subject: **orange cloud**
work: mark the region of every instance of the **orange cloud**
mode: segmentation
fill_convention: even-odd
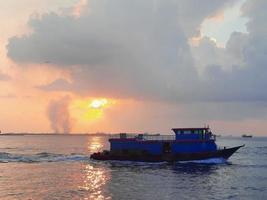
[[[88,4],[87,0],[81,0],[74,6],[72,14],[76,17],[80,17],[83,11],[87,5]]]
[[[209,20],[216,22],[220,22],[224,21],[225,17],[224,14],[224,10],[222,10],[218,12],[213,15],[210,16],[206,19]]]

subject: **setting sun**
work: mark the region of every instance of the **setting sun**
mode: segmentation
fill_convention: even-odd
[[[101,98],[93,98],[79,99],[75,99],[72,103],[70,107],[71,113],[73,117],[75,120],[76,125],[81,127],[85,127],[89,126],[92,127],[92,124],[98,123],[102,121],[105,117],[105,113],[112,107],[114,106],[116,102],[114,99],[103,98],[99,97]]]
[[[89,106],[90,108],[99,109],[105,106],[106,104],[107,106],[108,100],[104,98],[105,99],[96,99],[92,100]]]

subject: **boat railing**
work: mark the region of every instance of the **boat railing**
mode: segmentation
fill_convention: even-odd
[[[157,135],[135,134],[113,134],[108,138],[113,139],[130,139],[147,140],[145,141],[154,140],[160,141],[169,140],[175,140],[175,135]]]
[[[159,136],[151,135],[146,135],[142,137],[145,139],[143,140],[162,140],[160,141],[165,140],[175,140],[175,135],[157,135]]]

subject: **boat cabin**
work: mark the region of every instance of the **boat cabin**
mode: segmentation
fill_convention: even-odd
[[[122,133],[114,137],[114,136],[109,139],[110,145],[110,150],[115,152],[136,153],[145,153],[154,155],[171,154],[187,153],[206,152],[217,151],[217,146],[215,142],[215,135],[213,135],[209,128],[172,128],[176,136],[151,136],[147,134],[140,134],[136,136],[130,135],[125,134],[127,133]]]
[[[174,131],[176,136],[176,140],[195,140],[200,139],[205,140],[209,140],[213,137],[212,133],[209,128],[173,128],[172,130]]]

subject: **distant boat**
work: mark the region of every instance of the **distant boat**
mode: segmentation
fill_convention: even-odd
[[[160,136],[160,134],[158,133],[153,134],[145,133],[144,132],[143,136]]]
[[[245,138],[252,138],[254,136],[250,135],[243,134],[242,137]]]

